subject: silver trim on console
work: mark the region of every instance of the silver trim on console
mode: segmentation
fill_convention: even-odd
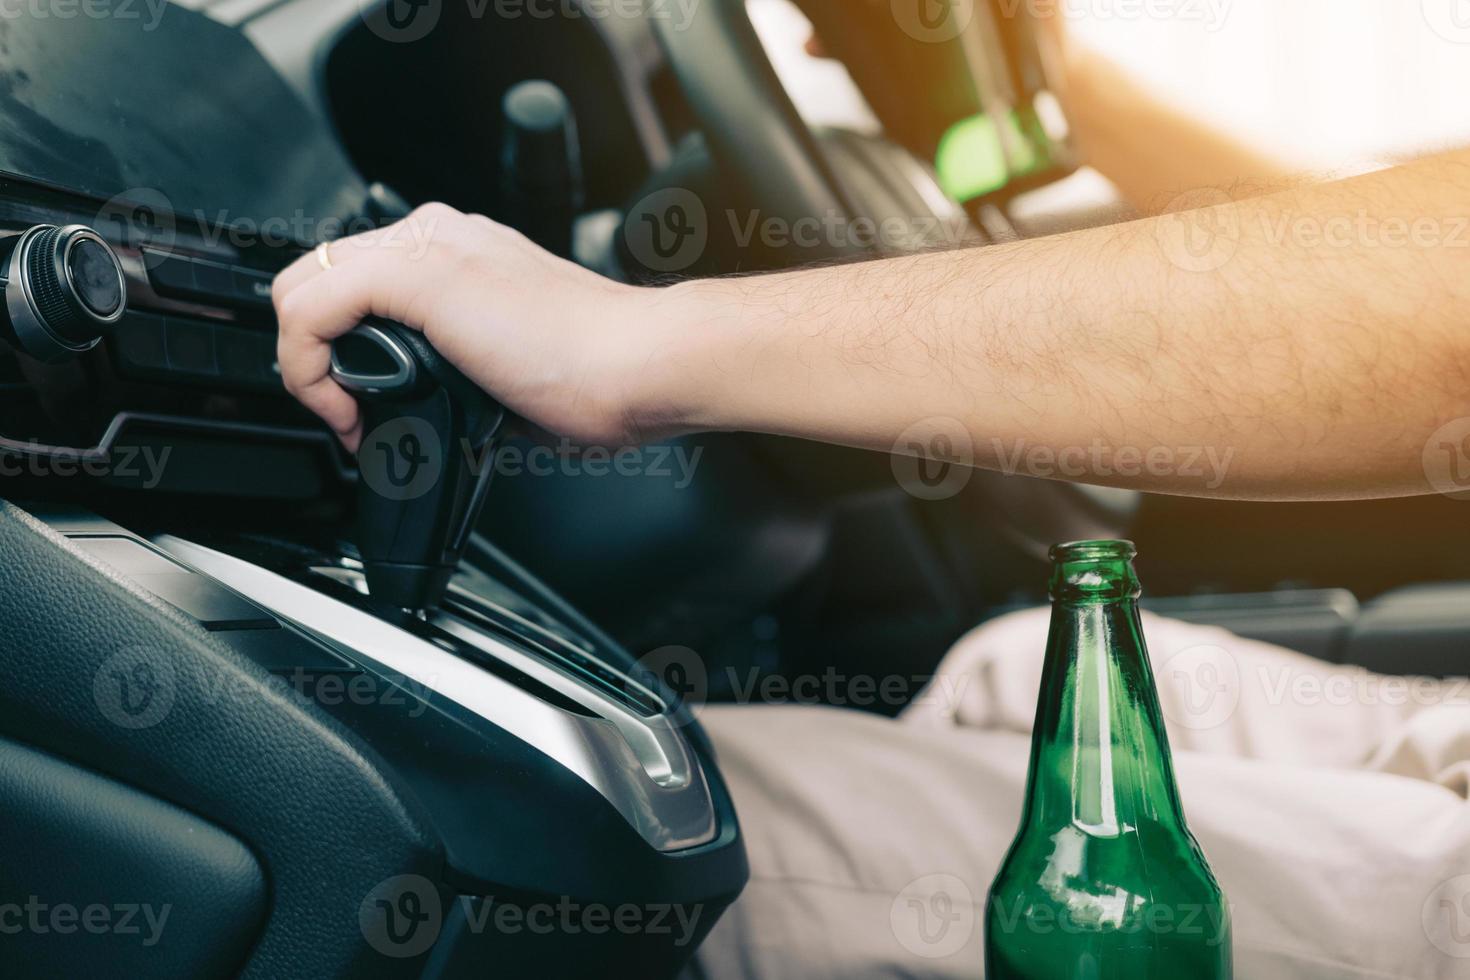
[[[444,613],[429,613],[429,621],[451,637],[528,675],[591,712],[592,717],[566,711],[475,665],[469,660],[354,607],[252,563],[170,535],[160,535],[153,543],[198,571],[212,577],[286,621],[357,659],[409,677],[528,743],[572,772],[604,797],[652,847],[668,853],[713,841],[718,830],[712,800],[701,766],[681,731],[663,714],[643,718],[594,689],[507,642]]]
[[[349,464],[339,441],[326,428],[299,428],[145,412],[120,411],[113,416],[96,445],[88,447],[72,447],[21,441],[0,435],[0,449],[27,457],[44,457],[93,462],[107,459],[128,427],[141,425],[253,437],[292,442],[322,444],[330,457],[333,470],[345,483],[355,481],[358,473]]]

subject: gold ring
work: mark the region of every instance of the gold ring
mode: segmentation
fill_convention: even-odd
[[[325,271],[333,268],[329,253],[329,248],[330,242],[322,242],[315,248],[315,253],[319,266]]]

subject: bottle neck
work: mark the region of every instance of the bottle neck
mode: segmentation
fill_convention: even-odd
[[[1137,608],[1137,582],[1125,560],[1126,574],[1088,572],[1070,577],[1084,586],[1081,590],[1068,586],[1063,564],[1053,579],[1054,605],[1034,733],[1027,807],[1029,824],[1052,828],[1071,825],[1094,837],[1115,837],[1148,824],[1184,825],[1164,725],[1143,640]]]

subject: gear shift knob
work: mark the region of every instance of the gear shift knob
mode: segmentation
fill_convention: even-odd
[[[493,471],[493,443],[505,415],[502,407],[439,354],[421,333],[391,321],[370,319],[333,343],[331,376],[359,400],[363,417],[363,440],[359,453],[357,540],[371,597],[383,603],[415,611],[432,607],[442,595],[480,511]]]

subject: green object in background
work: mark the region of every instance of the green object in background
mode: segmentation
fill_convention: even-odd
[[[985,914],[985,977],[989,980],[1210,980],[1232,976],[1229,908],[1201,850],[1186,825],[1174,779],[1169,748],[1136,606],[1140,590],[1132,567],[1133,545],[1119,541],[1094,541],[1053,547],[1051,589],[1054,604],[1033,736],[1028,785],[1020,829],[991,888]]]
[[[1039,123],[1033,120],[1031,125],[1024,124],[1017,110],[1003,117],[1016,156],[1009,167],[994,118],[983,113],[960,120],[951,126],[941,138],[936,153],[935,165],[941,187],[954,200],[965,201],[1001,190],[1014,178],[1037,172],[1049,162],[1046,137]]]

